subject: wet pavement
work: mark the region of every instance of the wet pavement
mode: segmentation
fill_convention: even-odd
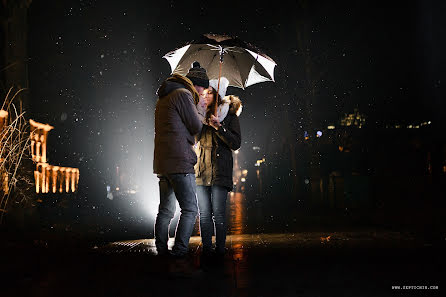
[[[68,249],[35,245],[21,252],[20,248],[3,260],[10,274],[3,277],[5,296],[218,296],[402,296],[413,296],[418,293],[424,296],[440,296],[444,292],[446,255],[444,245],[427,245],[405,233],[365,231],[361,232],[312,232],[277,234],[245,234],[228,236],[228,249],[222,271],[200,271],[200,237],[191,237],[190,254],[191,266],[198,272],[190,278],[171,278],[166,272],[167,262],[156,255],[153,239],[145,239],[114,242],[90,248]],[[421,290],[395,290],[391,286],[439,286],[439,289]]]
[[[445,238],[442,232],[432,240],[427,240],[423,232],[393,224],[377,226],[364,212],[335,215],[307,215],[304,210],[282,205],[276,209],[266,203],[248,202],[245,196],[233,193],[228,200],[228,222],[227,253],[221,270],[202,270],[200,266],[201,242],[196,229],[190,243],[190,266],[195,272],[191,278],[177,278],[167,273],[167,262],[156,255],[150,222],[146,223],[142,231],[134,233],[125,226],[120,228],[128,232],[116,232],[108,239],[97,234],[94,240],[79,236],[56,236],[51,241],[49,233],[40,233],[42,239],[18,242],[10,241],[0,247],[2,258],[2,296],[332,296],[443,296],[446,271]],[[396,289],[392,286],[426,286],[432,289]],[[120,210],[121,216],[126,217],[124,210]],[[174,241],[173,237],[168,243],[172,246]],[[138,236],[145,232],[147,236]]]

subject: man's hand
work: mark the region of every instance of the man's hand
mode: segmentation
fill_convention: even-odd
[[[215,129],[216,130],[218,130],[221,125],[219,121],[218,117],[217,117],[213,115],[212,114],[209,120],[209,125]]]
[[[207,90],[206,88],[203,92],[199,93],[199,104],[201,104],[205,109],[207,105],[206,98],[207,94]]]

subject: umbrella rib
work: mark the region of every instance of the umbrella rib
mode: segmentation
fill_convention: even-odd
[[[234,46],[232,47],[227,47],[225,48],[225,52],[229,53],[230,52],[243,53],[243,51],[242,51],[233,50],[233,48],[238,48]]]
[[[216,76],[218,79],[218,66],[215,64],[220,64],[219,57],[222,52],[228,55],[227,66],[221,75],[222,76],[227,76],[234,84],[233,86],[245,89],[250,73],[253,69],[253,67],[258,66],[267,72],[265,79],[272,80],[272,74],[270,74],[263,64],[254,57],[263,56],[257,52],[256,55],[251,54],[252,49],[245,48],[245,46],[238,46],[230,45],[226,46],[222,45],[216,45],[205,42],[202,44],[190,44],[179,59],[175,68],[172,72],[174,72],[179,68],[181,73],[187,71],[186,66],[181,64],[196,59],[196,61],[200,61],[204,68],[210,70],[208,75]],[[210,51],[210,53],[201,54],[207,51]],[[215,73],[215,67],[217,67],[217,73]],[[169,53],[174,53],[174,51],[170,51]],[[271,59],[265,58],[269,60],[273,62]],[[165,54],[164,58],[167,58]]]

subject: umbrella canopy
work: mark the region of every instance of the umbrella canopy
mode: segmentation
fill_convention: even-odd
[[[204,69],[205,68],[210,79],[218,79],[225,76],[229,81],[230,86],[238,87],[243,89],[254,84],[267,81],[274,81],[274,70],[276,63],[269,57],[254,46],[235,37],[225,35],[209,34],[205,34],[198,39],[193,41],[182,47],[167,53],[163,58],[167,59],[171,67],[172,73],[177,73],[182,75],[186,75],[193,62],[198,61]]]

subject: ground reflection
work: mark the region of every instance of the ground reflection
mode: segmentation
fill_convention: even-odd
[[[237,240],[233,243],[233,238],[244,233],[244,206],[243,208],[244,195],[241,193],[237,193],[231,192],[229,198],[229,207],[228,234],[232,235],[230,245],[231,243],[231,249],[233,252],[233,258],[239,260],[243,259],[244,254],[243,251],[243,243]]]

